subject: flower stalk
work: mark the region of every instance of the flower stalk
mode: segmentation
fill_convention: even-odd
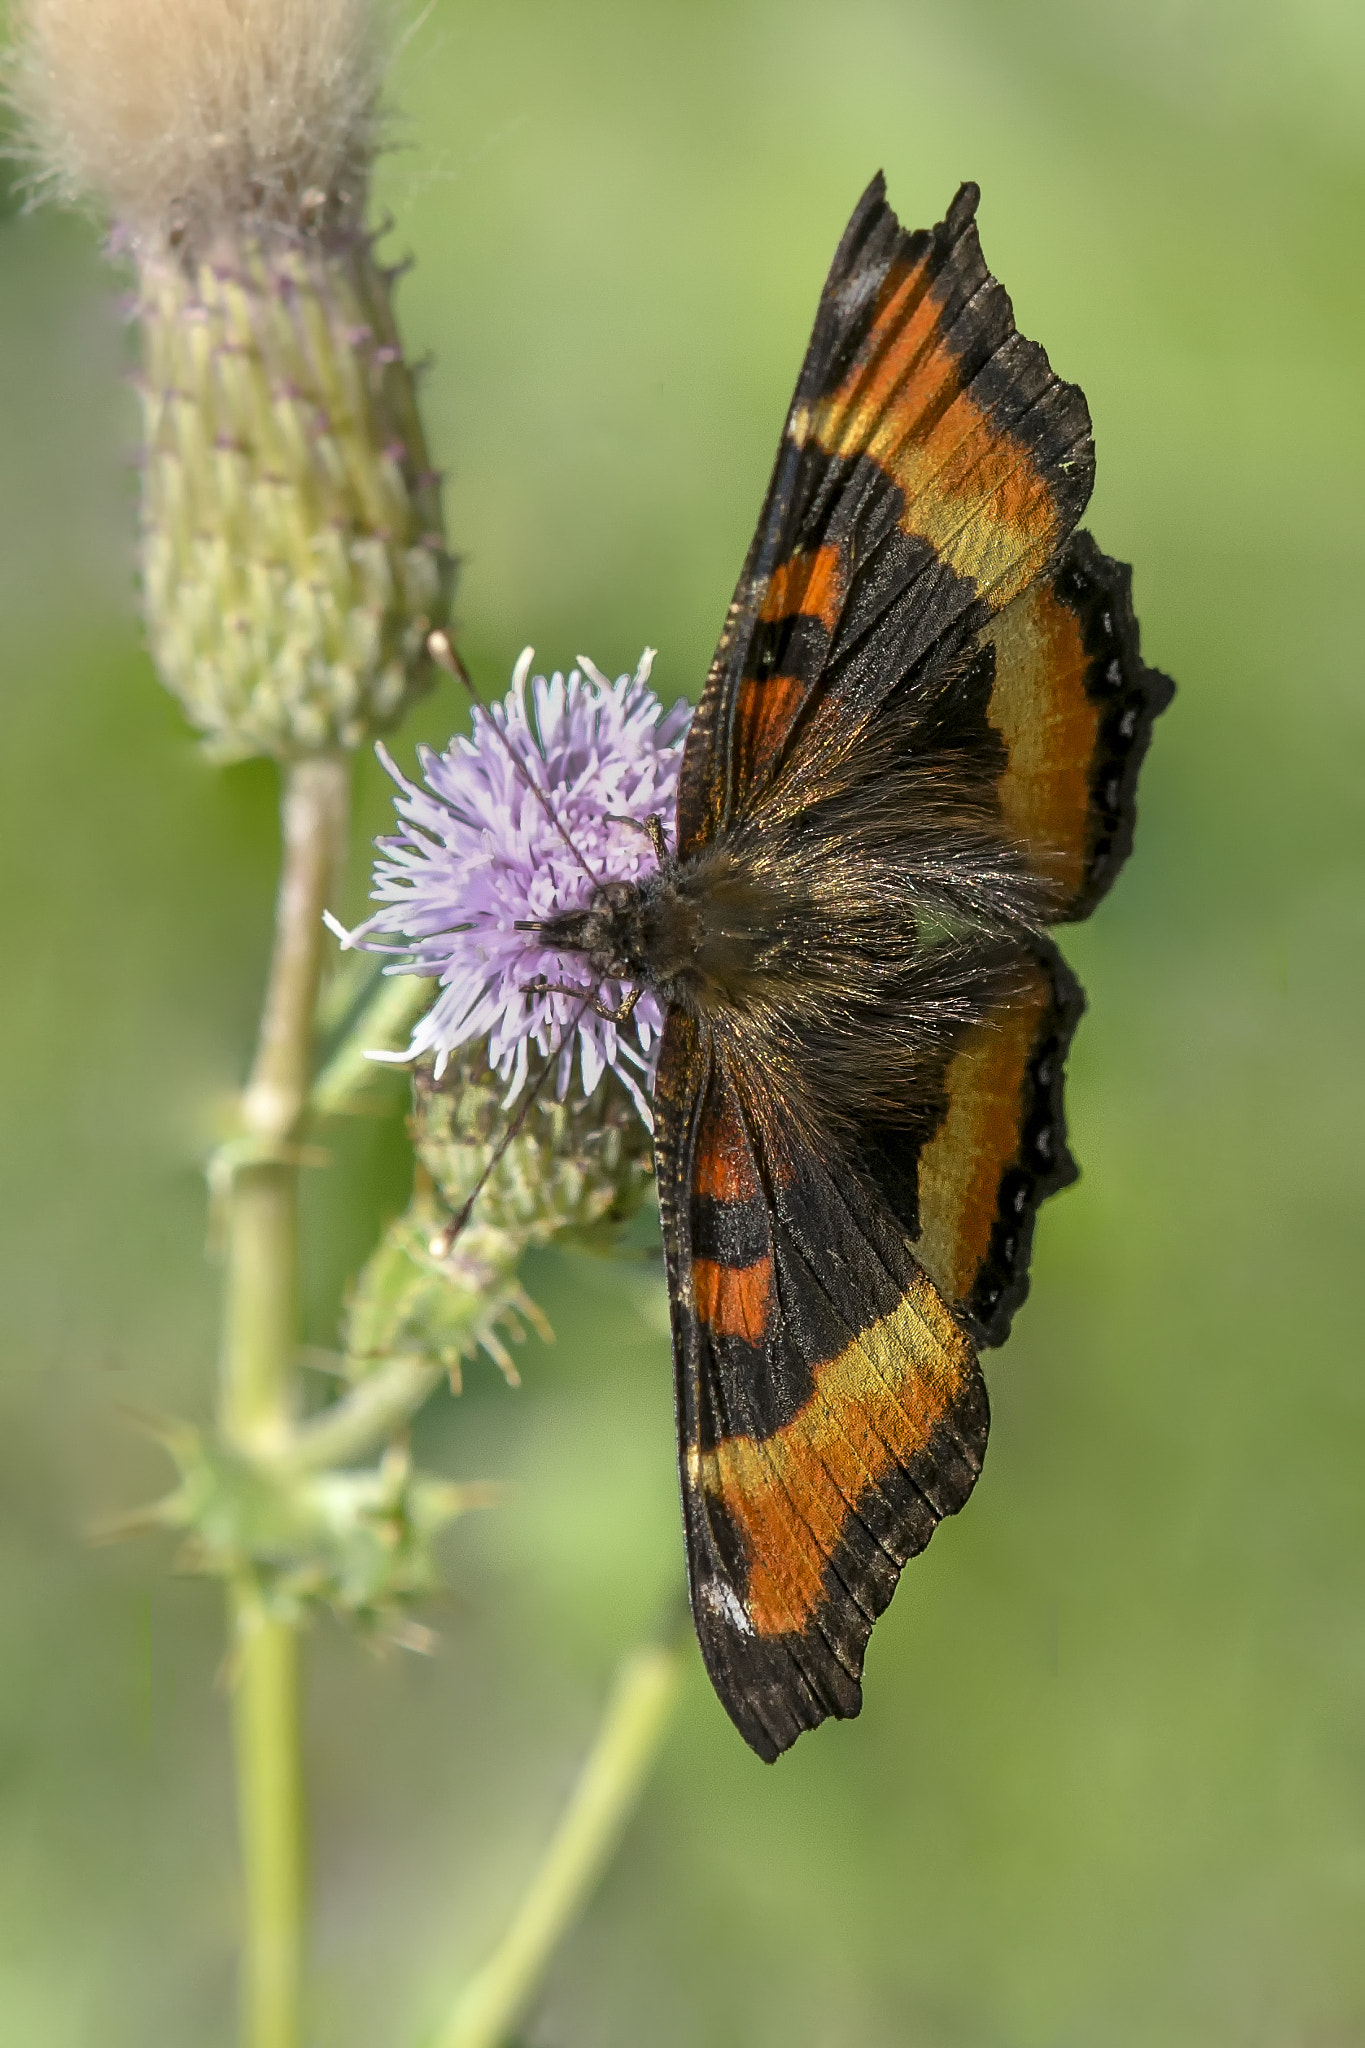
[[[463,1988],[431,2048],[500,2048],[535,1996],[549,1962],[590,1898],[644,1789],[668,1724],[682,1672],[682,1635],[675,1631],[671,1637],[635,1650],[621,1663],[594,1741],[544,1856],[493,1954]]]
[[[232,1714],[245,1911],[241,1963],[241,2038],[245,2048],[300,2048],[304,1905],[304,1812],[299,1724],[299,1641],[294,1625],[263,1613],[249,1577],[230,1587],[230,1617],[237,1648],[233,1681]]]
[[[298,1132],[311,1078],[313,1021],[323,957],[322,911],[334,887],[348,822],[350,765],[338,755],[298,762],[286,771],[281,803],[282,855],[273,951],[256,1055],[242,1100],[243,1148],[228,1191],[228,1259],[218,1417],[224,1441],[250,1455],[268,1457],[289,1442],[297,1401],[295,1364],[298,1344]],[[251,1571],[243,1568],[230,1581],[234,1734],[245,1901],[242,1983],[243,2038],[248,2048],[299,2048],[302,1965],[304,1815],[300,1748],[298,1642],[293,1621],[267,1611]]]
[[[249,1453],[269,1455],[287,1439],[295,1409],[293,1363],[297,1345],[297,1138],[311,1079],[313,1020],[325,946],[322,911],[334,888],[348,829],[350,764],[338,755],[298,762],[286,771],[281,804],[282,852],[272,957],[255,1058],[241,1104],[241,1131],[228,1201],[228,1264],[219,1418],[224,1440]]]
[[[444,1374],[443,1368],[423,1356],[396,1356],[360,1381],[353,1389],[294,1432],[282,1465],[289,1476],[325,1471],[354,1463],[369,1455],[407,1425],[437,1387]]]
[[[355,1114],[375,1099],[377,1083],[384,1070],[369,1057],[372,1050],[395,1051],[405,1043],[413,1027],[432,1001],[432,984],[415,976],[376,977],[352,1026],[324,1063],[314,1082],[310,1104],[311,1113],[318,1118]]]

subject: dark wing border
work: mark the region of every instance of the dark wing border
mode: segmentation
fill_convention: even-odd
[[[1132,602],[1132,566],[1103,553],[1088,530],[1076,530],[1053,573],[1053,588],[1077,614],[1089,663],[1087,691],[1100,708],[1099,742],[1091,767],[1092,836],[1084,885],[1059,921],[1082,922],[1106,895],[1132,851],[1137,821],[1137,785],[1157,718],[1171,702],[1177,686],[1169,676],[1143,661],[1140,644],[1140,629]]]

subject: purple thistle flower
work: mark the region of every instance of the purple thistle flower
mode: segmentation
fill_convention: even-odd
[[[539,979],[574,987],[614,1008],[627,992],[618,982],[594,983],[583,957],[552,952],[516,923],[589,905],[596,881],[637,878],[656,858],[642,827],[651,814],[661,816],[671,839],[682,744],[691,708],[682,702],[666,713],[647,682],[655,651],[646,649],[634,674],[611,682],[583,657],[569,675],[535,676],[527,689],[533,650],[519,657],[505,702],[474,712],[472,736],[456,738],[444,753],[418,749],[425,790],[405,778],[381,746],[378,756],[399,786],[397,835],[379,840],[372,896],[382,907],[350,933],[328,918],[343,944],[409,956],[384,971],[437,978],[442,993],[414,1029],[407,1052],[369,1055],[404,1062],[434,1052],[437,1076],[457,1048],[487,1038],[489,1064],[509,1085],[509,1104],[526,1082],[532,1043],[546,1059],[558,1053],[557,1095],[567,1094],[577,1049],[583,1094],[591,1095],[609,1066],[622,1080],[648,1123],[650,1109],[637,1075],[651,1086],[663,1013],[653,994],[645,993],[622,1029],[569,995],[532,986]]]

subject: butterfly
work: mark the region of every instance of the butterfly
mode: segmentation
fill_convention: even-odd
[[[857,205],[830,268],[754,538],[685,744],[673,849],[654,820],[658,868],[540,923],[543,943],[630,987],[621,1015],[649,988],[667,1006],[654,1095],[656,1170],[672,1314],[682,1497],[693,1621],[715,1690],[747,1743],[769,1761],[826,1718],[858,1713],[865,1646],[907,1563],[971,1494],[985,1454],[990,1411],[977,1349],[1002,1342],[1026,1290],[1034,1218],[1042,1200],[1077,1177],[1065,1136],[1062,1068],[1084,997],[1046,929],[1090,914],[1131,850],[1138,768],[1173,684],[1141,661],[1128,571],[1076,527],[1093,487],[1093,447],[1087,402],[1015,328],[1009,297],[985,267],[975,223],[979,188],[965,183],[938,227],[906,233],[887,204],[880,174]]]

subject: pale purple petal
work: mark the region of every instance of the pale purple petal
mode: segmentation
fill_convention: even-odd
[[[418,748],[424,788],[406,779],[381,746],[376,751],[397,785],[398,832],[379,841],[372,897],[382,907],[347,936],[351,945],[408,956],[384,971],[438,978],[441,994],[413,1031],[407,1058],[435,1054],[438,1071],[456,1048],[487,1038],[489,1063],[509,1085],[509,1102],[525,1083],[531,1045],[542,1059],[560,1051],[556,1093],[567,1094],[576,1052],[583,1092],[590,1095],[609,1067],[621,1078],[647,1120],[648,1101],[631,1069],[651,1085],[663,1019],[656,997],[644,993],[625,1028],[589,1011],[576,1021],[580,998],[531,989],[536,977],[582,990],[615,1008],[628,986],[614,981],[595,986],[583,956],[553,954],[514,924],[589,904],[595,881],[640,878],[656,863],[645,832],[607,818],[662,818],[671,836],[688,705],[667,711],[647,684],[654,650],[646,650],[634,675],[610,681],[584,658],[568,675],[530,676],[532,649],[520,656],[507,699],[475,714],[471,737],[457,737],[443,754]]]

